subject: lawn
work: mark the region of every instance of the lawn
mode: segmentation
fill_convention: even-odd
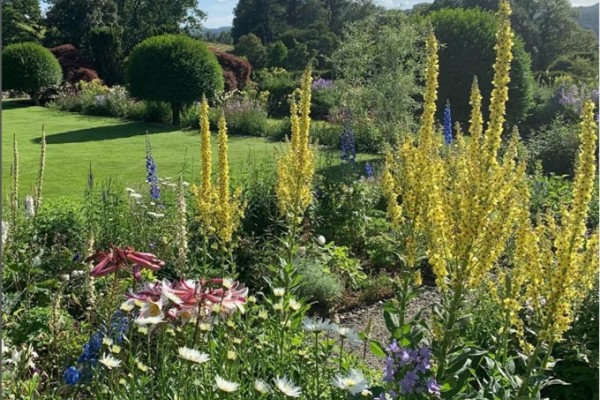
[[[47,136],[47,159],[43,195],[46,199],[61,197],[81,199],[86,183],[90,162],[97,183],[109,178],[116,179],[124,185],[139,187],[145,181],[145,132],[149,134],[159,177],[176,177],[183,171],[186,181],[196,182],[199,168],[199,158],[200,138],[196,130],[181,130],[165,125],[130,121],[106,117],[89,116],[52,110],[47,108],[26,105],[12,101],[4,101],[2,113],[2,173],[4,194],[9,192],[11,164],[13,163],[12,146],[13,135],[16,135],[19,150],[20,186],[20,197],[31,192],[38,173],[40,141],[43,125]],[[284,149],[284,144],[270,142],[262,138],[230,136],[229,158],[234,179],[243,179],[243,175],[252,171],[251,165],[263,165],[268,168],[274,167],[274,162]],[[338,162],[336,155],[321,152],[320,165],[333,168]],[[213,137],[213,165],[217,158],[216,137]]]

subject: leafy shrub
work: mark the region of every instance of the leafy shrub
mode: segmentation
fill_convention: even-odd
[[[235,94],[225,98],[219,109],[224,113],[226,119],[229,134],[237,135],[266,136],[269,129],[269,123],[267,118],[267,114],[260,100],[239,94]]]
[[[61,67],[65,81],[71,84],[75,84],[80,81],[73,76],[74,72],[82,68],[84,68],[92,70],[93,66],[89,61],[85,59],[79,50],[71,44],[64,44],[50,49],[57,59]]]
[[[532,131],[527,146],[533,161],[541,163],[544,173],[554,173],[558,175],[573,175],[575,159],[579,145],[578,130],[576,124],[565,122],[562,117],[557,117],[551,124]]]
[[[439,55],[439,67],[442,72],[439,76],[438,106],[440,121],[444,105],[447,100],[454,106],[452,118],[464,125],[469,121],[469,99],[471,82],[476,75],[483,98],[482,110],[486,116],[489,108],[488,98],[492,88],[493,66],[495,55],[494,45],[496,41],[497,20],[493,13],[476,9],[445,9],[430,14],[429,18],[434,28],[436,36],[442,46]],[[531,57],[525,52],[522,40],[516,38],[513,48],[513,59],[511,63],[509,91],[509,100],[507,104],[507,119],[510,124],[514,124],[524,119],[532,105],[533,76],[531,70]]]
[[[250,34],[244,35],[240,37],[235,46],[234,53],[239,56],[245,56],[254,69],[259,69],[264,67],[267,61],[267,48],[263,44],[260,38],[251,32]]]
[[[36,307],[25,311],[20,317],[18,321],[10,333],[14,343],[19,344],[28,342],[33,344],[37,348],[41,347],[46,344],[51,335],[50,326],[54,318],[60,321],[66,330],[71,329],[74,325],[75,321],[70,315],[62,310],[56,310],[57,315],[53,318],[53,310],[48,307]]]
[[[311,118],[319,120],[326,119],[329,115],[335,104],[335,92],[333,86],[333,81],[320,78],[313,81],[312,86],[313,89],[311,101]]]
[[[223,71],[223,75],[225,83],[225,90],[228,91],[242,90],[249,84],[252,67],[248,62],[227,52],[223,52],[209,46],[209,48],[215,55]]]
[[[94,62],[100,74],[107,84],[112,85],[122,83],[123,77],[123,62],[124,56],[122,46],[122,28],[115,26],[103,27],[95,28],[90,31],[88,36],[89,50],[92,55]]]
[[[324,305],[327,305],[341,296],[343,291],[343,286],[339,279],[335,275],[324,272],[322,265],[318,261],[309,259],[302,259],[298,265],[298,271],[301,277],[300,285],[298,291],[301,296]]]
[[[280,68],[262,70],[257,72],[257,82],[261,90],[269,92],[268,109],[269,116],[278,118],[289,116],[289,109],[288,97],[293,93],[297,86],[297,81],[292,73]]]
[[[184,104],[189,104],[199,100],[204,96],[211,98],[223,90],[223,80],[222,71],[214,54],[200,41],[181,35],[165,35],[148,38],[136,46],[129,57],[127,64],[127,77],[133,97],[149,100],[170,102],[172,110],[172,121],[174,125],[180,125],[180,115]]]
[[[3,90],[17,90],[29,94],[36,105],[40,105],[39,97],[42,90],[59,84],[62,79],[62,75],[61,68],[57,59],[49,50],[36,43],[22,43],[7,46],[3,51],[2,60],[2,72]]]
[[[69,79],[73,82],[81,82],[79,81],[89,82],[99,79],[98,74],[92,69],[82,67],[75,70],[69,75]]]
[[[80,205],[69,201],[55,201],[44,205],[42,209],[36,217],[36,232],[45,247],[49,248],[56,244],[62,245],[71,249],[82,249],[84,245],[84,226],[80,211]]]

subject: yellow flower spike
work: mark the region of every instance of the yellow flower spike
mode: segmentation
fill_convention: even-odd
[[[508,98],[508,84],[510,81],[509,71],[512,58],[513,35],[510,24],[510,19],[511,9],[508,0],[501,0],[499,12],[500,27],[497,34],[497,43],[495,47],[496,53],[496,60],[493,67],[494,71],[493,86],[490,103],[490,119],[484,140],[485,145],[486,167],[496,165],[497,161],[496,158],[499,147],[500,148],[503,125],[505,121],[506,105]]]
[[[291,129],[291,145],[278,163],[278,179],[276,188],[279,210],[290,221],[294,224],[298,224],[304,212],[312,200],[312,181],[314,174],[315,153],[311,147],[309,138],[310,128],[311,71],[309,67],[303,74],[300,90],[295,92],[291,99],[290,115]],[[295,100],[299,96],[299,103]]]
[[[209,112],[209,108],[207,100],[203,96],[199,109],[199,116],[201,143],[201,186],[192,185],[192,192],[194,196],[199,213],[199,219],[204,229],[211,231],[213,220],[214,211],[213,210],[214,196],[211,179],[212,169],[212,157],[210,137]]]
[[[435,117],[439,71],[438,42],[432,30],[428,36],[426,42],[426,85],[424,95],[424,105],[419,134],[419,138],[426,147],[432,144],[434,132]]]

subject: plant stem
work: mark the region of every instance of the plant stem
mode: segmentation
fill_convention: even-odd
[[[443,338],[439,363],[437,378],[439,382],[443,381],[447,359],[446,361],[448,351],[454,336],[454,327],[458,309],[462,300],[462,294],[463,288],[462,281],[459,275],[456,285],[448,314],[447,322],[444,327]]]

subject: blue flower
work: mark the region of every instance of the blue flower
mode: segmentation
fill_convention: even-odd
[[[400,351],[400,347],[399,347],[396,339],[394,339],[390,345],[385,349],[393,353],[397,353]]]
[[[418,381],[418,375],[413,371],[408,371],[400,382],[400,385],[403,393],[406,394],[411,393],[414,389]]]
[[[440,387],[435,379],[435,378],[432,377],[428,379],[427,384],[427,390],[429,394],[437,395],[441,394],[440,393],[441,388]]]
[[[385,361],[385,364],[383,374],[383,378],[382,378],[384,382],[392,382],[394,378],[395,370],[395,365],[394,360],[390,357],[388,356]]]
[[[113,315],[111,319],[110,326],[110,330],[109,335],[118,343],[122,343],[125,333],[129,328],[129,321],[126,315],[120,310],[117,310]]]
[[[147,181],[150,185],[150,195],[152,199],[157,200],[160,198],[160,189],[158,185],[158,177],[156,171],[156,164],[153,158],[149,138],[146,138],[146,163],[147,177]]]
[[[448,145],[452,143],[452,126],[451,113],[450,104],[448,100],[447,102],[444,111],[444,119],[443,123],[444,139],[446,144]]]
[[[75,366],[70,366],[64,373],[63,378],[66,384],[71,386],[76,384],[80,381],[81,377],[81,375],[79,371]]]
[[[370,179],[371,178],[374,176],[374,170],[373,166],[369,163],[367,162],[365,166],[365,171],[366,177]]]

